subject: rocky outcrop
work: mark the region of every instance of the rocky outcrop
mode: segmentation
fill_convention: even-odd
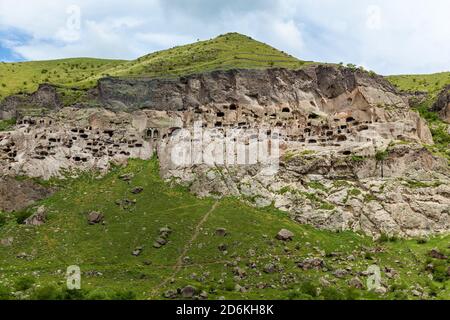
[[[20,117],[14,131],[0,133],[0,175],[24,175],[47,178],[75,169],[87,170],[95,168],[106,172],[111,162],[125,163],[128,158],[149,159],[155,152],[159,157],[162,177],[188,185],[199,196],[237,195],[259,207],[271,205],[288,212],[297,221],[332,230],[361,230],[376,237],[384,233],[403,236],[421,236],[450,230],[449,212],[450,208],[448,163],[432,154],[421,145],[434,143],[429,128],[416,112],[411,112],[407,97],[398,94],[394,88],[382,78],[365,72],[330,66],[313,66],[298,71],[280,69],[220,71],[173,79],[101,79],[93,94],[101,108],[62,108],[44,115]],[[268,154],[269,162],[262,161],[261,154]]]
[[[56,87],[49,84],[41,84],[37,91],[31,94],[14,95],[6,98],[0,104],[0,119],[20,118],[25,115],[41,115],[47,112],[58,110],[62,106],[59,95],[57,93]]]
[[[432,108],[432,110],[438,112],[442,120],[447,121],[445,122],[450,123],[450,86],[446,86],[441,92]]]
[[[273,205],[277,208],[288,213],[296,221],[335,231],[349,230],[362,231],[375,237],[385,234],[392,236],[411,237],[419,237],[450,231],[450,180],[447,161],[435,157],[418,145],[395,145],[390,147],[389,154],[385,160],[379,161],[373,158],[362,159],[340,156],[333,158],[326,154],[299,154],[288,160],[283,160],[276,175],[268,176],[259,174],[261,168],[257,166],[247,167],[237,167],[220,171],[204,165],[176,172],[172,171],[168,176],[176,176],[190,187],[193,192],[200,196],[214,196],[220,194],[244,197],[250,204],[261,207]]]
[[[9,212],[14,211],[18,211],[27,207],[34,203],[34,202],[50,196],[53,190],[42,186],[28,179],[23,181],[10,177],[0,177],[0,211],[4,211]]]

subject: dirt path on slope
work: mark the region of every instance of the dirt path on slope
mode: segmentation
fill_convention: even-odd
[[[189,240],[184,247],[182,252],[178,258],[174,266],[173,265],[173,270],[172,274],[168,277],[156,287],[151,291],[151,297],[154,297],[158,290],[166,285],[171,279],[175,278],[182,268],[183,264],[183,260],[187,254],[187,253],[197,238],[203,225],[208,219],[211,214],[218,206],[219,202],[215,202],[208,212],[205,213],[205,214],[196,226],[194,232],[192,236]]]

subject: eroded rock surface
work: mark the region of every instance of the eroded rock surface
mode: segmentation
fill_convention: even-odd
[[[28,179],[26,180],[19,180],[12,177],[0,177],[0,210],[8,212],[15,211],[19,211],[22,209],[27,207],[37,201],[47,197],[54,191],[41,185],[40,185]]]
[[[49,102],[52,111],[42,116],[21,117],[14,131],[0,133],[0,174],[6,176],[23,175],[46,178],[61,175],[64,171],[96,169],[107,171],[111,162],[125,163],[128,158],[148,159],[155,153],[159,156],[162,177],[186,184],[199,196],[238,195],[258,207],[271,205],[288,212],[297,221],[332,230],[361,230],[374,236],[385,234],[407,236],[422,236],[450,230],[450,190],[448,162],[430,153],[423,145],[433,145],[432,135],[424,120],[409,108],[409,98],[401,95],[383,78],[363,72],[329,66],[315,66],[296,71],[277,69],[220,71],[175,79],[102,79],[92,94],[97,100],[99,108],[62,108]],[[254,157],[249,146],[256,145],[259,150],[270,150],[277,144],[279,151],[270,156],[279,160],[279,166],[268,174],[265,164],[234,165],[240,155],[247,159]],[[202,150],[214,156],[222,155],[222,161],[207,162]],[[174,155],[183,152],[188,155],[189,163],[175,161]],[[243,149],[228,145],[224,141],[243,142]],[[181,141],[189,148],[180,150]]]
[[[438,97],[437,101],[433,106],[433,110],[439,112],[440,115],[443,120],[449,123],[450,123],[450,85],[449,85],[442,90]]]

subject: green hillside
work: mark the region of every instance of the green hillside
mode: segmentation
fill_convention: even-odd
[[[422,75],[396,75],[387,77],[389,81],[395,85],[399,89],[403,91],[409,91],[413,92],[418,91],[427,92],[433,97],[437,95],[446,85],[450,84],[450,72],[445,72],[441,73]]]
[[[10,95],[20,93],[30,93],[37,89],[39,84],[45,83],[49,83],[68,86],[75,86],[80,82],[90,77],[104,74],[110,68],[123,62],[119,60],[111,60],[84,58],[76,58],[72,59],[68,59],[44,61],[23,62],[15,63],[0,63],[0,100]]]
[[[450,299],[450,283],[447,271],[448,261],[430,258],[429,253],[433,247],[450,257],[449,236],[420,241],[408,241],[384,238],[377,242],[353,232],[331,233],[295,223],[283,213],[274,209],[258,210],[243,204],[236,199],[198,199],[183,188],[167,184],[159,178],[158,163],[155,159],[150,161],[132,160],[126,168],[115,168],[105,177],[99,178],[92,174],[85,174],[79,178],[50,182],[61,190],[38,204],[46,207],[49,213],[47,222],[38,228],[19,224],[33,209],[14,214],[0,214],[0,239],[12,239],[12,245],[0,245],[0,299],[86,299],[162,299],[166,295],[178,298],[177,289],[189,285],[207,293],[208,299],[228,298],[263,299],[379,299],[379,295],[366,291],[366,276],[359,273],[376,264],[382,269],[382,281],[390,290],[384,297],[388,299],[418,299],[414,291],[424,292],[426,298]],[[64,290],[66,268],[71,265],[79,265],[83,273],[81,293]],[[323,259],[323,266],[317,270],[304,270],[297,265],[308,258]],[[105,215],[105,224],[88,225],[86,215],[93,210],[101,212]],[[164,227],[170,227],[169,242],[159,249],[152,247]],[[276,241],[275,236],[282,227],[294,232],[293,242]],[[353,288],[349,281],[358,275],[364,287],[359,289]],[[227,236],[217,236],[216,230],[225,227]],[[140,194],[129,192],[138,186],[144,189]],[[131,181],[125,182],[122,175],[132,173]],[[435,271],[425,271],[431,262]]]
[[[274,48],[243,35],[236,33],[231,33],[206,41],[201,41],[191,44],[153,53],[131,61],[109,60],[82,58],[46,61],[14,63],[0,63],[0,100],[9,95],[21,92],[34,92],[40,83],[51,83],[65,87],[82,88],[89,88],[95,86],[97,80],[105,76],[130,77],[167,77],[192,74],[215,70],[223,70],[235,68],[246,68],[251,69],[277,67],[298,68],[308,63],[299,60]]]
[[[236,33],[224,34],[212,40],[203,41],[158,52],[145,56],[133,61],[122,64],[113,68],[108,71],[112,76],[143,76],[154,77],[191,74],[214,70],[220,70],[236,68],[243,68],[252,69],[276,67],[295,68],[299,68],[306,63],[261,42],[256,41],[249,37]]]

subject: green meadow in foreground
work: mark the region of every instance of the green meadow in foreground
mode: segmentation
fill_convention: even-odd
[[[437,260],[428,255],[433,247],[450,257],[450,235],[431,239],[401,240],[382,237],[378,242],[354,232],[335,233],[319,230],[293,222],[286,214],[272,208],[256,209],[232,198],[220,200],[195,198],[185,188],[160,180],[157,159],[149,161],[131,160],[126,168],[114,168],[104,177],[85,173],[76,178],[46,182],[59,190],[54,195],[25,211],[13,214],[0,214],[0,239],[12,239],[12,245],[0,245],[0,299],[148,299],[181,298],[176,289],[190,285],[209,299],[365,299],[419,299],[418,293],[429,299],[450,299],[450,281],[447,272],[448,260]],[[375,264],[381,268],[382,284],[389,288],[387,293],[381,296],[366,289],[367,275],[359,274]],[[65,271],[69,265],[79,265],[82,271],[82,291],[65,290]],[[46,224],[37,227],[22,225],[22,221],[41,205],[45,205],[49,214]],[[170,228],[169,242],[160,248],[153,248],[161,228]],[[92,211],[104,213],[104,224],[88,225],[87,214]],[[293,242],[284,242],[274,238],[283,227],[294,233]],[[319,269],[301,268],[297,265],[308,258],[321,262]],[[216,230],[226,228],[227,236],[218,236]],[[144,190],[137,194],[129,192],[138,186]],[[131,180],[127,182],[122,177],[131,173]],[[355,284],[355,277],[359,277],[361,285]]]

